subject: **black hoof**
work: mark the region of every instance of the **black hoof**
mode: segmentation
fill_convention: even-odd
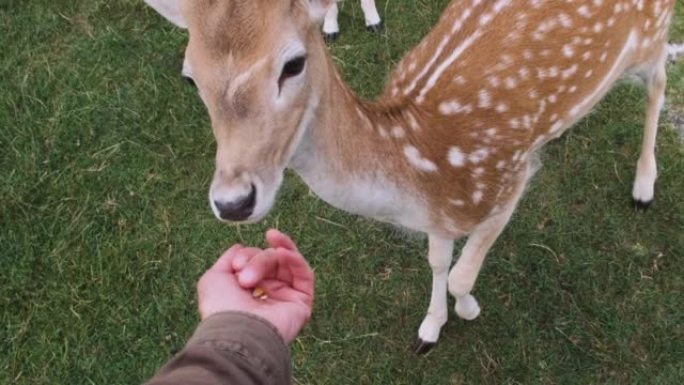
[[[335,41],[339,38],[339,32],[336,32],[332,33],[324,33],[324,39],[326,43],[331,43]]]
[[[649,209],[653,202],[652,200],[647,202],[635,199],[633,199],[633,207],[638,210],[641,211],[645,211]]]
[[[366,27],[368,31],[373,33],[377,33],[383,30],[383,26],[384,26],[382,21],[379,22],[379,23],[372,25],[370,25]]]
[[[432,349],[432,347],[436,345],[436,343],[434,342],[428,342],[421,340],[423,339],[418,339],[415,344],[414,348],[414,352],[419,355],[425,354],[426,353]]]

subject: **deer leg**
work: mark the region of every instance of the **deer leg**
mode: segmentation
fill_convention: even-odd
[[[365,22],[367,29],[372,32],[379,32],[382,28],[382,22],[376,7],[374,0],[361,0],[361,6],[364,14]]]
[[[635,207],[642,209],[648,208],[654,197],[654,186],[657,175],[657,168],[655,154],[656,139],[658,128],[659,116],[665,100],[665,90],[667,77],[665,65],[666,61],[663,54],[663,59],[658,62],[652,74],[646,78],[648,91],[648,103],[644,133],[640,158],[637,163],[636,175],[632,194],[634,201]]]
[[[435,344],[438,339],[441,328],[446,322],[448,317],[447,300],[447,286],[448,272],[452,261],[453,245],[453,239],[446,239],[433,235],[429,235],[429,241],[428,260],[433,274],[432,289],[430,303],[425,317],[420,326],[418,333],[419,338],[416,348],[416,352],[420,354],[426,352]]]
[[[324,38],[326,42],[331,42],[335,40],[339,37],[338,10],[337,2],[333,2],[333,3],[328,10],[325,16],[323,27]]]
[[[487,253],[508,222],[521,196],[528,179],[534,170],[529,164],[525,175],[519,180],[513,195],[504,209],[485,220],[471,232],[459,258],[449,274],[448,281],[448,290],[456,299],[455,311],[460,318],[467,320],[474,320],[480,313],[480,308],[478,302],[470,293],[473,288]]]

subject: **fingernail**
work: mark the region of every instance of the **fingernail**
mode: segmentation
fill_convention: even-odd
[[[246,286],[251,285],[255,279],[255,274],[253,270],[245,270],[247,271],[240,272],[238,276],[238,279],[241,285]]]

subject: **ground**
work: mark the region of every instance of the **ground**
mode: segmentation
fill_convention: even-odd
[[[426,239],[332,209],[313,196],[296,176],[288,175],[277,206],[262,224],[236,227],[218,223],[209,210],[206,194],[213,169],[214,145],[206,114],[194,90],[178,79],[185,37],[138,1],[70,0],[3,0],[0,11],[0,200],[0,384],[140,384],[184,344],[196,324],[195,281],[225,247],[237,241],[262,245],[262,231],[275,226],[293,235],[315,269],[318,277],[315,313],[310,325],[292,347],[296,384],[680,384],[684,374],[684,153],[681,127],[684,108],[684,62],[669,64],[668,103],[658,139],[659,177],[654,205],[646,213],[631,209],[630,194],[644,117],[645,92],[631,83],[617,87],[594,113],[542,152],[543,169],[537,174],[514,217],[490,253],[475,290],[484,311],[474,323],[451,317],[438,346],[426,356],[416,357],[410,349],[429,299],[430,271],[425,259]],[[343,2],[340,17],[342,36],[330,47],[347,80],[365,97],[376,96],[392,66],[433,24],[446,1],[378,1],[387,29],[377,35],[367,33],[358,1]],[[680,3],[671,38],[684,41],[684,4]]]

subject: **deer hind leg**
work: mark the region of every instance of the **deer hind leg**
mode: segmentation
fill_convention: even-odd
[[[361,0],[361,6],[364,14],[365,22],[367,29],[372,32],[379,32],[382,28],[382,21],[377,10],[374,0]]]
[[[665,55],[663,54],[661,59],[657,63],[644,77],[646,81],[648,92],[648,104],[641,153],[637,165],[636,174],[632,194],[635,206],[641,209],[645,209],[651,204],[654,197],[654,187],[657,175],[657,168],[655,154],[655,149],[659,118],[661,110],[664,104],[666,81],[667,80]]]
[[[415,350],[417,353],[422,354],[431,348],[437,341],[442,327],[446,322],[448,317],[447,300],[447,283],[449,268],[451,264],[453,251],[453,239],[446,239],[433,235],[429,235],[429,241],[428,260],[432,270],[433,276],[431,297],[429,306],[425,317],[420,326],[418,333],[419,339]]]
[[[527,181],[534,171],[534,166],[529,164],[525,173],[519,178],[512,197],[503,209],[480,224],[471,232],[459,258],[449,274],[448,281],[448,290],[456,299],[455,311],[460,318],[467,320],[474,320],[480,313],[480,308],[478,302],[470,293],[473,288],[487,253],[508,222],[521,196]]]
[[[335,40],[339,37],[338,10],[337,2],[333,2],[333,3],[328,10],[325,16],[323,27],[323,31],[326,42],[331,42]]]

